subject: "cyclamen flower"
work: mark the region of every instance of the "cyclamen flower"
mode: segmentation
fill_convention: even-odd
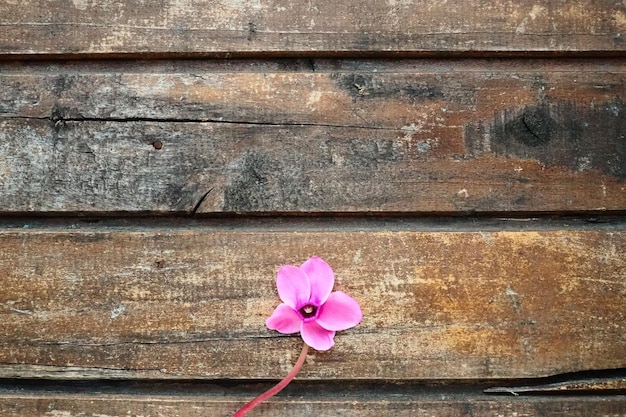
[[[330,349],[334,344],[334,338],[336,331],[344,330],[357,325],[362,320],[362,313],[358,302],[343,292],[331,292],[334,285],[334,274],[330,266],[319,257],[311,257],[299,267],[284,264],[277,273],[277,285],[279,296],[283,303],[278,306],[266,321],[267,328],[291,335],[299,331],[305,342],[297,362],[287,376],[272,388],[247,403],[236,412],[232,417],[243,417],[258,405],[279,392],[292,381],[305,362],[309,346],[321,351]]]
[[[362,320],[362,313],[358,302],[348,295],[340,291],[332,292],[334,284],[334,274],[332,268],[319,257],[311,257],[300,266],[284,265],[279,269],[276,280],[279,297],[283,303],[278,306],[266,321],[267,327],[284,334],[291,334],[299,332],[305,343],[317,350],[322,351],[330,349],[334,344],[334,337],[336,332],[356,326]]]

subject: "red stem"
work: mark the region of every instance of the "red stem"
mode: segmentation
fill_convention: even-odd
[[[289,373],[289,374],[276,385],[267,391],[263,393],[246,404],[233,415],[233,417],[242,417],[262,402],[270,398],[278,393],[288,385],[294,378],[301,368],[305,361],[309,346],[305,343],[298,359],[292,370]]]

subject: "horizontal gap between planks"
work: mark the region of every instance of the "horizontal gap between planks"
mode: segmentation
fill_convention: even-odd
[[[446,73],[479,71],[484,72],[486,67],[491,72],[509,72],[513,69],[517,72],[534,72],[547,69],[551,72],[576,72],[585,71],[580,66],[589,66],[591,70],[597,71],[599,66],[606,71],[617,70],[625,61],[624,52],[599,56],[565,56],[505,55],[496,57],[470,56],[408,56],[374,57],[358,55],[352,56],[266,56],[219,58],[208,56],[191,57],[181,56],[169,59],[165,56],[158,56],[148,60],[133,56],[120,56],[113,59],[109,57],[96,55],[79,59],[64,59],[58,56],[50,56],[44,59],[19,60],[0,54],[0,63],[3,75],[49,73],[53,70],[61,70],[65,73],[85,74],[114,72],[129,73],[140,73],[187,74],[193,70],[211,71],[216,73],[227,72],[258,73],[273,72],[284,72],[288,73],[309,72],[331,73],[368,72],[385,73],[435,71],[439,70]]]
[[[623,58],[625,51],[613,50],[600,51],[596,50],[560,51],[536,50],[502,51],[479,51],[475,50],[457,51],[447,51],[427,50],[425,51],[239,51],[226,51],[191,53],[180,52],[160,53],[143,52],[135,53],[82,53],[70,54],[66,53],[50,54],[5,53],[0,55],[0,61],[42,61],[59,60],[63,61],[118,60],[178,60],[201,59],[238,59],[255,60],[285,58],[301,58],[358,59],[427,59],[431,58],[442,59],[462,59],[485,58],[491,59],[512,58],[560,58]]]
[[[39,213],[26,214],[20,213],[0,215],[0,229],[11,230],[20,229],[24,230],[41,229],[59,230],[120,229],[124,230],[165,228],[169,230],[180,229],[236,230],[245,231],[298,231],[305,230],[362,231],[448,231],[452,232],[502,230],[539,230],[586,229],[590,230],[622,228],[626,227],[626,211],[613,211],[615,212],[581,213],[564,215],[560,213],[482,213],[478,215],[469,215],[461,213],[455,215],[390,213],[323,213],[289,214],[285,213],[251,214],[246,215],[229,213],[190,215],[168,214],[163,215],[104,213],[100,215],[73,213],[61,213],[43,216]]]
[[[493,387],[537,386],[575,381],[626,378],[626,368],[574,372],[546,377],[498,380],[430,380],[426,381],[404,380],[338,380],[294,381],[279,395],[287,397],[343,398],[352,397],[365,397],[369,399],[440,396],[484,396],[513,395],[506,392],[488,392]],[[116,380],[92,380],[88,381],[31,379],[0,379],[0,396],[11,393],[30,394],[60,394],[75,395],[88,394],[119,395],[184,396],[189,397],[206,396],[213,397],[229,395],[236,396],[253,396],[270,388],[277,381],[255,380],[182,380],[178,381]],[[532,392],[519,394],[525,396],[582,395],[625,395],[626,391],[622,389],[610,390],[581,389],[557,392]]]

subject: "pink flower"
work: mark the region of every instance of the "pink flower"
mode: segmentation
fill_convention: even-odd
[[[331,292],[334,285],[334,274],[332,268],[319,257],[311,257],[300,266],[284,265],[278,270],[276,283],[280,299],[283,301],[266,321],[267,328],[286,334],[291,334],[299,331],[305,343],[317,350],[322,351],[330,349],[334,344],[334,337],[336,332],[356,326],[362,320],[362,313],[358,302],[346,294],[340,291]]]

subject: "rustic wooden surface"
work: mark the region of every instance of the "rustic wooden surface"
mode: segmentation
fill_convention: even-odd
[[[626,235],[624,227],[612,224],[591,229],[436,231],[416,231],[413,224],[371,226],[292,228],[254,226],[246,229],[221,226],[118,228],[88,227],[75,230],[60,228],[3,229],[0,235],[0,275],[3,289],[0,298],[0,378],[149,378],[153,379],[274,378],[287,373],[302,342],[298,336],[288,337],[266,330],[264,322],[278,302],[274,281],[277,268],[285,262],[297,264],[314,254],[324,257],[336,270],[336,288],[352,294],[361,304],[365,318],[358,327],[338,334],[336,347],[327,353],[313,352],[300,375],[305,379],[428,379],[527,378],[590,369],[626,367],[625,306]]]
[[[286,4],[280,1],[215,1],[157,0],[149,2],[134,0],[74,0],[70,2],[62,0],[5,0],[0,5],[0,52],[9,55],[36,55],[117,54],[138,53],[157,54],[170,53],[185,54],[288,53],[292,54],[342,52],[429,52],[437,54],[455,52],[473,53],[478,52],[605,52],[626,50],[626,4],[611,0],[590,1],[586,0],[468,0],[461,3],[444,1],[418,0],[351,2],[294,0]]]
[[[546,212],[623,210],[626,206],[626,150],[623,133],[626,129],[626,67],[623,60],[590,61],[436,60],[389,62],[372,61],[282,60],[274,61],[184,61],[176,65],[166,62],[3,64],[0,68],[0,181],[0,210],[12,212],[336,212]]]
[[[602,416],[621,417],[626,416],[626,396],[596,397],[550,397],[546,398],[512,397],[466,397],[453,394],[442,396],[394,396],[380,399],[375,396],[330,398],[310,396],[291,398],[276,398],[254,410],[254,415],[268,417],[291,417],[295,415],[306,417],[378,417],[382,416],[415,417],[430,417],[434,416],[459,417],[471,416],[498,417],[536,416],[540,415],[576,417]],[[251,397],[235,396],[223,396],[219,398],[184,397],[179,393],[175,396],[132,396],[120,394],[114,395],[70,395],[57,393],[25,395],[21,393],[0,395],[0,413],[6,417],[29,417],[46,416],[80,417],[87,416],[118,417],[134,416],[153,417],[204,417],[208,416],[221,417],[231,416],[234,411]]]
[[[301,338],[268,331],[263,322],[279,302],[273,281],[279,265],[301,262],[313,254],[326,258],[336,270],[337,286],[360,300],[365,316],[360,326],[338,334],[331,352],[311,352],[297,382],[253,415],[277,416],[626,416],[625,376],[626,362],[626,142],[626,2],[607,0],[371,1],[179,0],[0,0],[0,416],[227,416],[288,371],[301,347]],[[565,387],[583,391],[581,396],[550,394]]]

